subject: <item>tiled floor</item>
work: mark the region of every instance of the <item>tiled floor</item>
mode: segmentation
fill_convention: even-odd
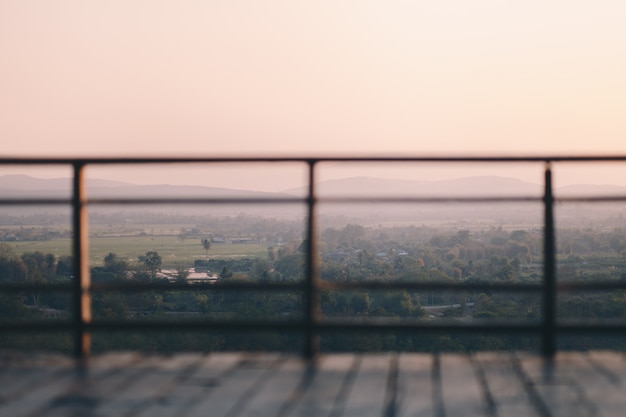
[[[626,360],[623,354],[614,352],[560,353],[552,363],[527,353],[480,353],[472,355],[387,354],[369,355],[337,354],[323,355],[314,364],[297,357],[277,354],[227,353],[213,354],[179,354],[172,356],[144,356],[137,353],[112,353],[95,356],[83,368],[69,358],[50,354],[30,355],[4,352],[0,356],[0,416],[55,417],[59,416],[142,417],[177,416],[183,417],[228,416],[431,416],[440,417],[465,416],[626,416]]]

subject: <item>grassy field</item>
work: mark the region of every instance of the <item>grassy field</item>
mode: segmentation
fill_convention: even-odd
[[[149,251],[157,251],[162,258],[164,268],[173,268],[180,265],[187,265],[192,266],[195,259],[205,259],[205,252],[199,240],[193,239],[181,240],[174,236],[142,236],[118,237],[90,237],[90,263],[95,266],[102,264],[104,258],[108,253],[113,252],[123,257],[133,260]],[[261,258],[267,257],[267,244],[236,244],[224,245],[212,245],[209,251],[209,258],[234,258],[238,257]],[[7,242],[19,254],[37,251],[45,253],[54,253],[57,257],[71,254],[71,239],[55,239],[50,241],[14,242]]]

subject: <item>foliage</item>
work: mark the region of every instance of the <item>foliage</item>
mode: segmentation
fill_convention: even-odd
[[[145,256],[141,257],[140,260],[146,267],[150,275],[150,279],[153,280],[156,278],[157,273],[161,271],[162,260],[161,256],[155,251],[146,252]]]
[[[215,284],[191,284],[182,291],[163,289],[138,292],[94,292],[92,297],[93,314],[98,319],[125,320],[133,319],[188,320],[269,319],[283,321],[298,320],[303,317],[304,300],[302,291],[235,291],[220,289],[220,285],[243,283],[303,282],[306,276],[306,254],[308,243],[294,227],[272,223],[277,232],[267,225],[261,228],[268,234],[254,236],[264,244],[248,245],[204,244],[210,225],[199,225],[184,231],[193,241],[180,240],[173,234],[162,242],[179,245],[177,253],[150,237],[113,237],[110,242],[125,240],[122,252],[107,251],[91,265],[92,282],[154,282],[166,285],[164,262],[176,270],[168,276],[178,283],[188,283],[188,266],[220,276]],[[348,224],[326,228],[320,232],[319,253],[315,254],[321,280],[330,283],[408,282],[453,283],[518,283],[539,282],[542,271],[542,235],[540,229],[492,228],[370,227]],[[321,292],[321,314],[325,319],[384,320],[417,322],[459,321],[536,322],[541,319],[541,297],[536,294],[514,294],[466,291],[460,292],[388,290],[362,290],[325,290]],[[559,280],[581,282],[626,280],[626,263],[623,246],[625,231],[621,229],[602,230],[569,229],[559,232],[557,263]],[[418,334],[398,332],[339,334],[328,332],[322,336],[322,349],[335,351],[398,350],[439,351],[443,350],[528,349],[536,345],[529,338],[513,335],[480,335]],[[298,349],[302,341],[300,335],[274,332],[230,333],[174,332],[170,334],[145,333],[94,338],[94,349],[127,348],[166,352],[179,349],[210,350],[247,349],[288,351]],[[0,282],[71,283],[74,274],[72,256],[38,250],[16,252],[13,244],[0,243]],[[599,292],[560,293],[557,307],[559,319],[590,320],[626,320],[626,296],[623,291]],[[70,300],[68,293],[29,293],[0,295],[0,321],[48,319],[46,313],[69,318]],[[566,348],[612,347],[625,348],[624,344],[614,339],[581,338],[560,338]],[[13,346],[24,347],[48,344],[40,339],[13,338]],[[58,337],[49,346],[71,349],[71,342]],[[203,243],[206,259],[197,259],[198,243]],[[143,255],[137,256],[149,244],[153,245]],[[190,261],[180,261],[184,252]],[[227,235],[224,227],[217,233]]]

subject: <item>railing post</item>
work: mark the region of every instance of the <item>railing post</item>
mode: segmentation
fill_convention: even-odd
[[[89,355],[90,347],[90,336],[86,329],[86,325],[91,321],[91,296],[89,292],[90,283],[88,232],[88,226],[84,172],[85,165],[77,161],[74,165],[72,206],[73,232],[73,256],[74,260],[73,297],[73,317],[74,339],[75,346],[74,353],[77,358],[84,359]]]
[[[542,338],[542,355],[549,358],[553,357],[556,352],[555,332],[556,322],[556,290],[555,253],[556,249],[555,240],[554,215],[554,205],[552,185],[552,174],[550,161],[546,161],[545,176],[544,209],[544,277]]]
[[[308,243],[306,253],[306,282],[305,286],[304,303],[306,318],[306,334],[303,354],[305,358],[312,359],[319,353],[319,334],[317,330],[317,325],[319,321],[320,297],[318,289],[318,267],[316,257],[317,247],[315,193],[315,160],[309,160],[307,207],[308,222],[307,223],[307,238]]]

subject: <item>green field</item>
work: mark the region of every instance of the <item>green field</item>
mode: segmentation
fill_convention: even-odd
[[[205,252],[199,240],[191,239],[181,240],[174,236],[142,236],[118,237],[90,237],[90,261],[93,266],[101,265],[105,256],[109,253],[113,252],[132,261],[149,251],[157,251],[162,258],[164,268],[172,268],[182,265],[192,266],[195,259],[205,259]],[[213,244],[209,252],[209,258],[234,258],[238,257],[261,258],[267,257],[267,244],[225,244],[217,245]],[[6,242],[9,246],[13,247],[17,254],[39,251],[45,253],[52,253],[57,256],[71,255],[71,239],[56,239],[47,241],[32,241]]]

